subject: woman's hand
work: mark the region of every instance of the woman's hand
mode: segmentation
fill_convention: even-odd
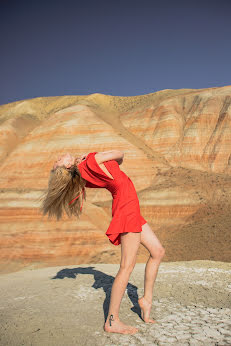
[[[81,163],[81,162],[85,160],[88,154],[89,153],[86,153],[80,156],[77,156],[75,159],[75,164],[77,164],[77,165]]]
[[[115,160],[119,163],[117,164],[121,165],[123,162],[123,158]]]
[[[87,153],[83,154],[80,158],[81,162],[82,161],[85,159],[86,159],[86,158],[88,154],[89,153]]]

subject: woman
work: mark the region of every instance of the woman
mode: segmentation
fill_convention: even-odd
[[[113,245],[117,245],[121,244],[121,257],[120,268],[116,276],[112,286],[108,317],[104,325],[104,331],[125,334],[133,334],[137,332],[137,328],[124,324],[119,318],[119,310],[121,301],[128,283],[129,278],[135,265],[137,253],[140,243],[151,253],[145,268],[144,295],[137,300],[141,310],[141,316],[144,322],[149,323],[155,323],[156,321],[149,318],[152,304],[153,287],[157,274],[160,263],[164,255],[165,251],[158,239],[147,222],[140,213],[139,201],[133,184],[131,180],[118,166],[122,164],[124,156],[123,152],[116,150],[101,152],[92,152],[83,155],[76,158],[69,154],[61,155],[54,164],[49,180],[48,189],[41,208],[44,215],[48,213],[48,216],[56,216],[57,220],[62,217],[63,208],[69,216],[74,215],[78,216],[82,213],[83,201],[86,197],[86,193],[85,188],[107,188],[112,194],[113,199],[112,208],[112,219],[106,234]]]

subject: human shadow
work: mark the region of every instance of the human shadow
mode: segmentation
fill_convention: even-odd
[[[53,277],[50,279],[62,279],[67,278],[76,279],[79,273],[84,275],[87,274],[93,275],[95,281],[91,287],[96,289],[103,288],[106,297],[103,303],[104,317],[106,323],[107,316],[108,314],[110,301],[112,284],[113,284],[115,277],[106,274],[98,270],[94,269],[96,267],[89,267],[67,268],[61,270]],[[130,283],[126,286],[127,294],[133,305],[134,306],[130,309],[141,318],[141,312],[140,308],[138,304],[138,300],[137,287]]]

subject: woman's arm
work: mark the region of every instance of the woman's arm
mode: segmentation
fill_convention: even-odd
[[[116,160],[120,166],[121,163],[122,165],[124,154],[122,151],[116,150],[110,150],[112,151],[99,152],[95,154],[95,158],[98,164],[102,163],[106,161],[112,160]]]

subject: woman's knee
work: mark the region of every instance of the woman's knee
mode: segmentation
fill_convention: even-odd
[[[148,223],[147,223],[142,226],[141,238],[141,242],[144,247],[149,251],[150,255],[153,259],[160,259],[160,260],[164,257],[165,253],[165,249],[164,248],[157,237],[152,229]]]
[[[161,246],[159,246],[152,251],[150,251],[150,256],[154,259],[162,259],[164,257],[165,253],[165,248]]]

